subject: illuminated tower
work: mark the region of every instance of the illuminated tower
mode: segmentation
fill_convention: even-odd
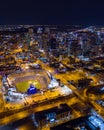
[[[34,29],[30,28],[29,27],[28,32],[25,33],[25,38],[24,36],[25,39],[23,40],[26,40],[27,45],[30,46],[31,39],[32,41],[34,36],[33,30]]]
[[[43,42],[42,47],[45,52],[45,56],[48,58],[49,57],[48,52],[48,46],[49,38],[47,33],[44,33],[42,36],[42,44]]]
[[[29,27],[28,32],[30,39],[32,39],[34,35],[33,32],[34,32],[32,28],[30,28]]]

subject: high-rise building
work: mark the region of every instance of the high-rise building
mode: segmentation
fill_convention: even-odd
[[[70,46],[70,50],[71,54],[75,56],[75,57],[81,54],[81,46],[82,45],[78,44],[78,40],[73,40]]]

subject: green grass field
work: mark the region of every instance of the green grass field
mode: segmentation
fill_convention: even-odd
[[[31,83],[38,89],[42,88],[41,87],[41,85],[39,81],[37,80],[30,80],[26,81],[20,82],[16,84],[16,87],[19,92],[27,92],[27,90],[30,86]]]

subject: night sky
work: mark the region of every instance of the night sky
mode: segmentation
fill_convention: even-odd
[[[0,0],[0,24],[60,24],[58,25],[64,24],[75,25],[73,24],[80,25],[84,25],[88,26],[93,25],[104,25],[104,1],[102,0],[27,0],[4,0],[1,2]]]

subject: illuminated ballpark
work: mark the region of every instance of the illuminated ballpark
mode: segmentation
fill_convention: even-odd
[[[33,84],[36,88],[40,90],[45,89],[47,89],[47,85],[48,85],[50,80],[47,74],[44,70],[38,71],[40,70],[30,70],[32,71],[18,73],[12,74],[11,73],[8,77],[9,82],[11,85],[11,86],[15,85],[15,86],[17,90],[17,91],[21,92],[25,92],[25,94],[30,86],[30,84]]]

